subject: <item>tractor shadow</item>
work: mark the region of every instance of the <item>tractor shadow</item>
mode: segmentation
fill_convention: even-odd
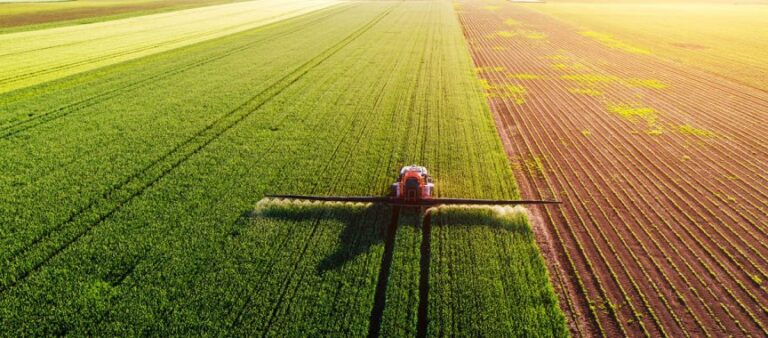
[[[272,201],[268,201],[259,205],[256,212],[259,216],[274,219],[299,223],[313,222],[315,226],[324,226],[320,223],[338,222],[344,224],[338,236],[338,244],[334,250],[320,261],[316,267],[316,272],[320,274],[340,268],[348,262],[363,254],[369,252],[372,246],[380,244],[384,242],[390,222],[391,207],[353,203],[319,203]]]
[[[528,215],[524,208],[497,207],[446,206],[430,209],[422,215],[416,210],[377,205],[346,203],[314,203],[277,201],[264,203],[257,207],[258,216],[294,222],[326,222],[330,220],[343,223],[343,227],[339,234],[337,247],[319,262],[316,268],[317,273],[321,274],[339,268],[359,255],[369,252],[373,245],[385,244],[370,316],[368,337],[379,337],[380,333],[386,298],[386,291],[391,270],[397,230],[400,226],[412,226],[420,229],[422,236],[420,254],[419,301],[417,317],[417,337],[423,337],[427,335],[428,318],[429,275],[431,259],[431,241],[432,229],[438,227],[485,227],[509,231],[533,237],[528,221]]]

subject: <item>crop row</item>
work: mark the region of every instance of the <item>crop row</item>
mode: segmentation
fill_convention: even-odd
[[[739,165],[725,144],[712,139],[693,143],[687,135],[649,135],[637,133],[638,124],[619,120],[606,111],[606,102],[641,102],[645,96],[652,97],[655,106],[664,107],[664,115],[658,115],[665,126],[683,124],[679,107],[688,104],[685,95],[659,88],[627,90],[626,81],[586,83],[587,87],[600,94],[598,98],[579,95],[568,89],[585,83],[573,83],[574,72],[583,79],[643,77],[643,71],[658,77],[672,88],[689,88],[704,85],[671,71],[659,72],[672,66],[640,56],[622,56],[575,36],[574,32],[553,24],[547,17],[528,11],[504,11],[489,13],[476,6],[462,16],[479,68],[501,70],[483,73],[491,85],[512,84],[525,87],[529,93],[524,104],[500,97],[492,101],[512,136],[517,153],[522,157],[530,154],[544,158],[545,177],[526,176],[541,196],[555,196],[567,200],[565,211],[548,215],[555,225],[553,231],[563,246],[575,242],[579,254],[573,255],[566,246],[564,256],[575,273],[575,283],[591,304],[598,297],[608,300],[608,321],[599,306],[578,310],[592,314],[598,330],[610,335],[613,329],[650,335],[710,335],[764,332],[765,306],[759,298],[765,288],[760,282],[764,275],[759,263],[764,257],[765,232],[759,226],[765,215],[759,207],[761,182],[759,174],[716,187],[698,178],[694,184],[689,175],[706,167],[716,172],[726,169],[746,174],[756,174],[749,162]],[[488,39],[488,30],[499,28],[510,17],[525,24],[527,30],[544,30],[547,41]],[[713,117],[720,120],[718,131],[735,141],[753,145],[755,127],[731,133],[743,124],[730,117],[720,118],[714,110],[710,115],[692,120],[702,124]],[[728,207],[709,197],[728,190],[746,192],[747,207],[740,205]],[[670,158],[670,147],[681,146],[706,164],[694,168],[691,163],[670,164],[670,160],[677,162],[680,155]],[[552,56],[569,60],[568,67],[553,67]],[[710,306],[723,292],[729,296],[729,302]],[[535,74],[535,79],[518,79],[513,74]],[[707,178],[722,184],[722,174]],[[692,168],[688,173],[677,170],[677,166]],[[760,154],[765,149],[757,148],[749,157]],[[752,107],[764,105],[765,101],[755,100]],[[755,177],[756,187],[745,183]],[[746,148],[735,148],[736,154]]]
[[[430,288],[429,311],[431,320],[428,327],[429,336],[473,335],[512,336],[546,336],[561,337],[567,335],[568,330],[561,312],[556,310],[557,300],[550,284],[546,282],[547,272],[529,226],[526,214],[519,210],[507,208],[485,209],[439,208],[432,218],[432,261],[429,284]],[[489,279],[485,276],[499,276]],[[498,302],[489,301],[496,298]]]
[[[236,126],[228,129],[179,166],[170,171],[140,195],[103,222],[90,233],[84,236],[53,259],[37,274],[27,279],[24,284],[7,291],[4,300],[6,309],[16,309],[16,314],[4,318],[5,327],[20,329],[24,327],[14,323],[28,322],[28,315],[41,309],[35,309],[32,305],[22,306],[24,299],[37,299],[44,295],[39,292],[50,289],[51,275],[60,276],[62,272],[54,267],[59,266],[67,266],[72,263],[90,257],[94,260],[90,263],[80,263],[87,270],[74,271],[62,274],[71,278],[73,282],[85,277],[84,281],[70,285],[59,285],[63,295],[77,295],[80,287],[89,284],[88,279],[94,278],[99,279],[99,275],[109,271],[110,262],[119,258],[140,251],[142,246],[148,245],[150,250],[140,261],[137,268],[129,269],[133,272],[121,280],[120,284],[116,284],[108,296],[113,299],[95,299],[102,304],[112,304],[112,310],[105,314],[98,311],[90,312],[80,317],[71,316],[77,312],[66,315],[72,311],[77,311],[79,306],[67,306],[67,298],[58,299],[55,305],[44,312],[58,313],[60,320],[36,327],[26,327],[37,332],[53,332],[45,330],[58,330],[55,325],[61,325],[67,330],[85,330],[100,329],[93,326],[100,317],[107,316],[111,320],[103,320],[102,329],[107,330],[113,329],[118,330],[127,325],[134,330],[157,330],[163,327],[163,317],[159,317],[156,321],[142,325],[140,320],[142,313],[134,310],[147,306],[154,309],[154,313],[160,315],[164,309],[171,310],[180,303],[185,303],[180,298],[177,304],[172,299],[185,296],[181,294],[170,294],[156,298],[157,302],[148,302],[153,296],[157,296],[153,291],[152,278],[146,279],[135,274],[140,273],[150,274],[160,273],[160,277],[167,274],[177,274],[178,279],[184,280],[188,283],[215,283],[210,285],[221,285],[222,281],[218,277],[240,282],[249,282],[243,278],[263,275],[270,276],[264,271],[255,271],[239,279],[229,276],[230,271],[217,271],[216,264],[210,264],[203,258],[208,254],[214,263],[218,260],[221,266],[237,266],[237,261],[227,261],[237,256],[231,255],[215,257],[211,247],[207,248],[204,241],[208,240],[219,245],[225,245],[226,236],[218,237],[227,234],[216,231],[208,233],[211,228],[202,224],[210,224],[205,221],[206,217],[200,212],[205,212],[205,208],[200,208],[198,203],[208,198],[228,196],[220,206],[218,223],[225,226],[234,214],[235,218],[244,210],[248,209],[248,203],[253,203],[258,198],[248,187],[272,182],[281,177],[279,171],[273,171],[276,164],[283,163],[277,167],[287,171],[289,162],[295,165],[295,161],[285,160],[283,152],[290,142],[277,142],[284,139],[269,128],[279,128],[286,116],[290,115],[291,109],[280,112],[274,112],[256,120],[247,117],[239,122]],[[203,257],[192,255],[184,261],[179,261],[178,253],[171,255],[175,261],[167,261],[162,259],[166,252],[175,246],[169,247],[151,239],[164,232],[158,232],[171,226],[185,224],[182,228],[189,232],[183,236],[178,237],[187,243],[194,254],[198,248]],[[332,40],[318,41],[317,46],[333,47],[333,40],[337,40],[349,34],[351,27],[365,27],[360,24],[375,18],[372,14],[381,14],[381,8],[375,7],[360,8],[356,13],[358,18],[347,21],[335,17],[336,29],[331,25],[325,34],[330,34]],[[249,170],[255,167],[245,159],[250,155],[258,156],[259,161],[264,161],[256,171],[250,173],[252,183],[240,189],[238,193],[234,193],[231,184],[244,177],[231,176],[235,173],[242,173],[243,168]],[[196,304],[205,306],[204,308],[221,306],[218,312],[211,311],[209,315],[222,315],[217,323],[226,329],[226,318],[221,311],[226,303],[220,303],[214,302],[217,298],[215,290],[211,289],[207,293],[202,289],[191,288],[208,296],[209,304]],[[334,121],[333,115],[329,115],[330,111],[327,101],[323,110],[326,114],[309,114],[314,118],[303,122],[316,126],[322,126],[324,122]],[[244,146],[253,146],[257,152],[241,153],[243,144],[239,143],[242,139],[231,135],[244,129],[248,132],[251,143]],[[110,243],[113,245],[111,251],[120,248],[115,258],[115,252],[98,253],[97,249]],[[307,132],[300,120],[290,127],[298,128],[296,136],[300,136]],[[318,154],[332,154],[330,147],[339,144],[335,142],[327,142],[326,150],[319,151]],[[216,161],[223,160],[220,166],[212,166],[204,160],[210,160],[211,156],[216,157]],[[201,327],[176,325],[175,329],[194,330]],[[325,92],[322,88],[315,87],[312,92],[314,96],[321,95]],[[135,298],[127,295],[132,290],[137,289],[144,285],[143,292],[134,293]],[[321,79],[317,84],[326,84],[334,78],[327,76]],[[178,280],[174,279],[169,281],[167,292],[171,291]],[[363,316],[363,321],[358,321],[358,327],[365,327],[368,319]],[[209,168],[213,168],[219,174],[208,177]],[[270,181],[259,181],[260,175],[268,175]],[[325,239],[319,243],[331,245],[336,242]],[[367,284],[358,286],[360,290],[371,290]],[[189,213],[177,213],[179,207],[186,208]],[[198,198],[191,197],[198,193],[210,194],[210,197],[203,195]],[[207,137],[194,139],[195,143],[206,141]],[[169,196],[183,196],[189,196],[179,200],[175,198],[168,199]],[[278,223],[283,226],[295,224],[283,221]],[[287,251],[292,255],[297,256],[301,251]],[[187,302],[197,302],[193,297],[186,297]],[[296,35],[306,35],[308,31],[297,31]],[[341,121],[336,121],[348,125],[355,120]],[[125,299],[136,299],[136,303],[129,304]],[[316,166],[307,167],[317,172],[320,168]],[[333,279],[328,276],[328,285],[333,285]],[[204,162],[190,163],[193,159],[200,161],[202,156]],[[318,254],[307,254],[306,257],[323,256]],[[312,51],[312,44],[306,44],[307,50]],[[230,135],[227,142],[221,140],[226,135]],[[271,241],[266,241],[260,245],[272,245]],[[146,228],[141,224],[146,224],[151,223],[152,227]],[[94,309],[105,310],[104,306],[98,306]],[[187,181],[188,176],[196,176],[191,181]],[[124,210],[133,208],[139,209],[132,212]],[[350,286],[350,290],[357,290],[357,286]],[[88,269],[95,269],[92,273],[87,273]],[[232,213],[230,207],[239,211]],[[9,321],[15,317],[19,322]],[[307,89],[305,84],[298,89]],[[74,296],[75,301],[80,301],[79,297]],[[188,317],[190,323],[197,322]],[[305,108],[319,108],[310,105]],[[126,214],[134,215],[124,219]],[[25,297],[33,294],[38,295],[34,297]],[[200,314],[206,314],[205,310],[201,310]],[[249,121],[247,128],[242,126]],[[302,136],[305,140],[310,141],[306,136]],[[158,213],[157,208],[165,211]],[[356,115],[344,115],[349,118]],[[332,230],[327,236],[333,236]],[[304,245],[303,241],[295,245]],[[173,330],[175,326],[171,326],[168,330]],[[215,146],[216,151],[209,150]],[[206,329],[223,329],[212,327]],[[367,115],[359,114],[358,118]],[[163,277],[158,280],[169,280]],[[233,150],[225,150],[230,146]],[[191,308],[195,307],[191,304],[187,304]],[[196,217],[201,220],[195,222]],[[308,38],[317,38],[310,35]],[[312,149],[303,149],[308,152]],[[332,181],[341,181],[337,178]],[[200,175],[209,179],[205,180]],[[183,201],[180,206],[178,201]],[[220,213],[225,210],[230,212]],[[213,277],[212,281],[206,280]],[[248,307],[249,312],[253,307]],[[311,111],[305,111],[305,115]],[[224,149],[218,148],[224,145]],[[253,244],[247,241],[247,245]],[[92,242],[102,243],[101,245]]]
[[[177,50],[165,55],[163,59],[147,64],[145,59],[126,63],[100,71],[89,72],[86,76],[71,78],[36,88],[34,95],[39,99],[29,102],[29,91],[20,91],[4,97],[4,115],[0,127],[0,138],[7,138],[19,133],[45,124],[49,122],[83,110],[96,104],[130,94],[159,82],[190,71],[198,71],[200,67],[246,52],[269,41],[278,40],[294,32],[321,22],[331,15],[338,14],[338,10],[330,10],[321,15],[314,15],[310,18],[289,19],[267,27],[276,30],[270,34],[260,34],[257,39],[243,38],[248,35],[258,34],[258,31],[227,37],[241,43],[237,45],[229,44],[223,49],[219,40],[209,43],[198,44],[185,49],[183,57],[179,56],[181,52]],[[80,87],[87,87],[88,92],[76,101],[51,109],[48,99],[52,97],[66,95],[66,90],[70,90],[74,84],[79,92],[85,91]],[[137,62],[142,64],[144,69],[150,69],[146,73],[138,72],[134,69]],[[14,112],[24,112],[20,115],[14,116]],[[129,69],[129,72],[117,70]]]

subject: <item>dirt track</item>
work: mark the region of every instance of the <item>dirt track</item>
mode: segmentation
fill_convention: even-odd
[[[564,201],[562,207],[538,210],[543,221],[538,238],[548,255],[550,273],[575,335],[640,336],[768,336],[768,138],[768,93],[626,48],[610,47],[568,25],[523,6],[502,2],[495,3],[464,1],[457,7],[480,78],[487,81],[486,89],[507,149],[525,198],[554,198]]]

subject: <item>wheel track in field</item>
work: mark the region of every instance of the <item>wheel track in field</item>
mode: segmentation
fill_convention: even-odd
[[[257,288],[252,290],[247,291],[247,296],[242,298],[246,298],[246,302],[241,306],[237,312],[238,313],[235,317],[230,324],[230,329],[233,328],[238,327],[242,325],[242,319],[247,309],[251,303],[255,293],[262,288]],[[345,135],[341,141],[336,144],[333,151],[329,157],[331,159],[333,159],[341,146],[345,143],[346,137]],[[317,175],[318,177],[309,193],[314,193],[318,188],[319,183],[324,180],[320,178],[322,178],[323,174]],[[322,173],[328,172],[329,166],[330,161],[326,161],[326,165],[321,170]],[[327,180],[325,181],[338,182],[334,178],[333,180]],[[324,115],[325,116],[331,113],[327,111]],[[357,138],[358,143],[360,139],[359,134]],[[319,216],[318,219],[319,219],[325,216]],[[234,309],[234,308],[230,310],[230,314]],[[324,118],[319,118],[320,121]],[[332,185],[335,186],[336,182]],[[358,101],[358,105],[361,103]],[[349,133],[345,133],[346,136]],[[380,93],[379,97],[382,95]],[[270,269],[271,272],[271,266]]]
[[[157,159],[141,170],[102,194],[102,197],[94,201],[73,215],[66,221],[44,233],[22,251],[9,258],[8,262],[17,262],[20,256],[41,245],[45,245],[45,240],[63,230],[68,225],[76,227],[73,236],[64,239],[60,245],[54,245],[53,250],[43,254],[43,259],[26,268],[21,264],[3,264],[3,279],[0,285],[0,294],[19,284],[72,244],[77,241],[124,206],[194,155],[244,120],[268,102],[293,84],[306,74],[342,49],[372,27],[391,11],[391,9],[376,17],[337,43],[295,69],[233,110],[220,117],[161,157]],[[83,228],[78,227],[78,223],[85,223]]]
[[[290,292],[290,286],[292,285],[293,275],[292,273],[286,280],[282,287],[279,299],[273,305],[270,317],[265,327],[261,330],[263,334],[267,335],[275,322],[275,319],[278,313],[285,303],[285,299],[287,298],[289,303],[294,297],[296,292],[295,288],[292,296],[287,296],[287,293]],[[354,155],[354,150],[362,138],[366,130],[364,127],[354,139],[357,140],[350,150],[347,154],[347,160],[342,162],[348,162],[350,156]],[[384,87],[385,89],[391,81],[391,78],[382,88],[376,98],[376,104],[373,106],[378,106],[385,93]],[[329,158],[336,158],[341,146],[348,143],[343,141],[339,142]],[[383,298],[374,297],[379,300],[374,302],[374,308],[378,308],[382,312],[384,308]],[[380,297],[385,297],[385,285],[383,288],[380,284],[377,288],[377,295]],[[299,281],[296,285],[300,285],[306,275],[307,271],[305,268],[299,275]],[[330,162],[328,162],[325,169],[321,170],[324,172],[329,172]],[[389,247],[390,251],[394,249],[394,243],[391,243],[391,247],[385,246],[385,252]],[[386,260],[391,262],[391,256],[388,260],[385,254],[382,264],[386,264]],[[334,182],[339,181],[338,177],[327,179]],[[312,190],[313,192],[318,187],[317,182],[321,181],[319,178]],[[378,326],[374,324],[373,326],[369,326],[369,329],[373,328],[374,332]],[[242,313],[247,306],[247,303],[241,310],[241,314],[238,318],[242,317]],[[234,326],[238,326],[242,324],[238,321]],[[372,318],[373,322],[378,322],[380,325],[380,319],[377,321]],[[399,58],[396,59],[396,64],[399,64]],[[375,124],[369,123],[365,123],[366,126]],[[380,281],[386,281],[386,277],[382,280],[380,276]],[[348,130],[344,135],[350,135]],[[383,314],[380,312],[378,317]],[[369,119],[373,117],[368,116]],[[302,258],[304,255],[300,255]],[[378,316],[372,315],[374,317]]]
[[[334,149],[329,157],[331,159],[337,158],[342,147],[351,144],[342,163],[346,163],[350,162],[350,158],[355,154],[357,147],[363,139],[368,127],[381,124],[371,123],[374,114],[357,114],[350,125],[350,129],[345,132],[341,140]],[[296,269],[293,269],[283,286],[281,292],[280,297],[273,306],[270,317],[262,331],[264,335],[268,334],[275,322],[278,313],[285,303],[286,297],[289,304],[293,300],[298,288],[294,288],[291,296],[288,295]],[[329,172],[334,173],[333,177],[324,180],[334,182],[331,187],[331,192],[335,190],[344,173],[340,171],[330,171],[333,161],[325,161],[325,167],[320,171],[324,173]],[[385,89],[392,80],[388,79],[384,86],[381,87],[376,97],[376,103],[380,102],[384,96],[386,91]],[[354,130],[354,126],[361,120],[363,126],[356,135],[351,134]],[[319,186],[320,182],[324,181],[321,174],[310,192],[314,193]],[[300,274],[299,281],[296,285],[301,285],[308,270],[304,269]],[[303,259],[305,255],[301,254],[297,264]],[[347,141],[347,137],[352,137],[352,142]]]
[[[288,245],[289,241],[293,237],[295,227],[292,227],[290,231],[284,236],[277,238],[280,240],[277,245],[271,245],[267,255],[271,257],[275,257],[275,253],[280,252]],[[268,264],[263,262],[259,264],[254,268],[257,270],[266,269],[267,271],[260,279],[254,283],[257,285],[262,285],[262,281],[266,276],[271,274],[272,269],[276,266],[278,260],[271,259]],[[258,155],[254,155],[255,158],[264,158],[264,155],[277,151],[276,145],[278,145],[278,138],[273,138],[271,143],[265,147],[263,152]],[[281,176],[276,176],[265,186],[274,186],[279,182],[285,178]],[[107,316],[111,312],[111,308],[102,314],[97,322],[97,325],[105,320]],[[278,172],[287,172],[285,169],[292,165],[289,163],[285,163]],[[125,280],[133,271],[132,270],[123,276],[120,281]],[[227,312],[226,316],[230,316],[234,307],[231,307]],[[239,219],[229,226],[235,226],[242,220]],[[122,283],[119,283],[112,286],[120,286]],[[157,266],[157,263],[152,263],[153,266]]]
[[[230,327],[234,327],[238,326],[244,311],[247,307],[251,300],[251,295],[241,309]],[[386,12],[382,16],[375,18],[376,22],[380,21],[384,16],[390,12]],[[317,227],[317,223],[323,217],[318,217],[318,219],[312,227]],[[268,267],[270,271],[275,265],[274,263]],[[337,151],[339,147],[343,142],[338,144],[334,153]],[[369,25],[366,30],[371,27],[374,25]],[[250,293],[248,294],[253,294],[253,289]],[[358,137],[358,143],[361,137]],[[357,35],[358,36],[365,32],[363,32]],[[350,40],[347,44],[351,42]],[[308,243],[310,242],[308,239]],[[304,250],[306,250],[306,246]],[[274,146],[274,141],[273,144]],[[311,237],[314,235],[310,236]]]
[[[690,269],[690,267],[685,261],[684,263],[686,263],[686,267],[687,265]],[[729,316],[732,318],[733,318],[731,314],[729,312]],[[514,123],[510,123],[509,125],[514,125]],[[712,277],[716,277],[717,276],[713,274]],[[697,274],[696,276],[697,280],[699,277]],[[665,237],[664,238],[665,240],[669,240]],[[683,244],[686,244],[686,248],[687,246],[687,245],[684,241]],[[565,117],[570,118],[569,114],[568,116]],[[687,281],[685,284],[689,284]],[[707,290],[707,291],[712,292],[710,291],[709,291],[708,287]],[[657,170],[660,168],[656,167]],[[640,197],[643,198],[642,194]],[[531,153],[534,153],[532,150]],[[524,152],[519,152],[522,153],[526,153]],[[732,294],[731,297],[734,297]],[[757,251],[754,253],[758,253]],[[743,329],[742,327],[742,331],[743,333]],[[648,160],[648,158],[645,159]],[[646,170],[648,170],[647,167]],[[620,168],[619,171],[621,171]],[[700,190],[699,193],[701,193]],[[694,252],[696,251],[691,251]],[[726,309],[728,308],[723,308]],[[621,133],[620,135],[622,135]],[[636,159],[635,161],[637,161]],[[710,269],[709,271],[711,271]],[[655,210],[654,211],[655,213]],[[663,218],[662,219],[663,221]],[[690,248],[689,249],[690,251]]]
[[[341,171],[331,171],[332,160],[337,158],[342,147],[350,145],[345,158],[341,163],[348,163],[350,158],[356,151],[357,146],[361,141],[368,127],[376,124],[370,122],[374,114],[357,114],[350,124],[349,130],[343,133],[344,135],[330,154],[329,159],[321,170],[322,173],[333,172],[333,177],[327,180],[334,183],[332,183],[328,192],[333,193],[337,188],[340,181],[341,183],[345,172]],[[263,336],[267,336],[275,323],[278,313],[287,302],[289,305],[299,288],[293,288],[291,297],[288,295],[291,290],[295,274],[298,273],[297,269],[305,257],[305,253],[308,247],[311,243],[315,233],[326,213],[316,219],[313,225],[313,232],[296,260],[294,267],[286,278],[281,288],[280,295],[272,307],[272,310],[265,326],[261,330]],[[296,285],[300,286],[307,274],[307,269],[302,269],[299,274],[299,278]],[[318,179],[311,190],[309,194],[315,194],[323,175],[318,175]],[[362,121],[363,127],[356,136],[352,134],[358,121]],[[347,140],[348,137],[353,137],[353,143]],[[383,90],[378,94],[383,96]],[[241,312],[247,308],[244,307]]]
[[[224,53],[213,58],[206,59],[200,62],[196,62],[192,65],[188,65],[188,69],[184,70],[192,70],[196,67],[233,55],[239,52],[245,51],[262,42],[280,38],[292,34],[296,32],[291,30],[273,37],[269,37],[265,39],[261,39],[245,45],[238,47],[236,51]],[[342,7],[341,9],[337,8],[333,10],[326,10],[326,15],[317,18],[300,26],[298,29],[300,30],[311,27],[318,22],[328,19],[328,17],[345,12],[353,7]],[[33,185],[45,178],[55,174],[54,170],[37,177],[28,183],[28,185]],[[88,156],[91,152],[96,151],[99,147],[95,147],[80,156],[80,158]],[[77,162],[78,158],[72,158],[62,165],[65,166]],[[15,249],[9,256],[15,255],[18,251],[23,250],[23,246]],[[35,127],[37,125],[11,132],[13,134]],[[71,113],[66,111],[63,115],[54,117],[51,120],[57,119]],[[110,96],[110,99],[124,94],[120,93],[121,88],[116,95]],[[99,100],[83,107],[85,107],[100,103]],[[0,139],[3,138],[1,128],[0,129]],[[38,124],[43,124],[50,121],[45,121]],[[154,79],[147,79],[150,81],[155,80]]]
[[[125,86],[103,92],[76,102],[24,119],[5,124],[0,126],[0,140],[5,139],[24,131],[37,127],[113,98],[128,94],[136,90],[148,87],[156,82],[200,67],[250,49],[262,43],[278,39],[296,33],[296,31],[287,31],[282,33],[253,41],[244,45],[193,63],[161,73],[149,76],[136,82],[132,82]],[[325,20],[334,15],[348,10],[353,7],[349,6],[339,9],[327,10],[325,15],[314,19],[299,26],[298,30],[310,28],[318,22]],[[273,28],[279,28],[283,22],[279,22],[256,28],[255,31]]]
[[[401,207],[393,207],[390,221],[385,238],[385,247],[379,269],[379,273],[372,306],[369,317],[369,321],[367,337],[374,338],[381,336],[381,332],[386,310],[387,290],[390,283],[391,269],[394,257],[397,236],[397,232],[400,223]],[[409,112],[414,112],[419,111],[414,105],[417,100],[415,99],[416,91],[412,89],[417,87],[423,72],[426,52],[426,48],[420,48],[421,53],[418,59],[422,61],[418,63],[413,73],[418,75],[414,76],[408,87],[412,91],[407,95]],[[409,122],[404,124],[406,126],[399,142],[392,142],[394,150],[394,143],[400,146],[409,144],[408,140],[412,137],[411,131],[413,123],[414,114],[405,114],[409,118]],[[401,158],[396,162],[405,163],[408,150],[406,146],[401,153]],[[414,50],[416,44],[420,42],[421,38],[414,39],[410,50]],[[390,152],[390,153],[390,166],[394,158],[395,151]],[[398,114],[394,113],[392,119],[394,122]],[[409,67],[406,63],[405,67]]]
[[[25,250],[23,247],[16,250],[10,255],[9,255],[11,258],[16,255],[19,251]],[[151,167],[151,166],[155,164],[157,162],[153,162],[153,163],[146,167],[145,168]],[[235,110],[239,109],[244,106],[242,106],[242,105],[235,109]],[[36,241],[32,243],[32,245],[37,244],[37,241]],[[263,90],[267,90],[271,87],[267,87],[267,88]],[[252,97],[251,101],[253,99]],[[229,112],[232,113],[232,112],[233,111]],[[176,149],[175,147],[174,149]],[[46,234],[45,236],[47,236]]]

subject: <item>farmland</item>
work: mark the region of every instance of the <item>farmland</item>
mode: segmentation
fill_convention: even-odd
[[[247,2],[184,10],[113,21],[7,34],[0,36],[0,74],[0,93],[52,80],[85,71],[142,57],[255,28],[332,5],[335,1],[313,0],[286,1],[269,0],[254,2]]]
[[[768,30],[754,28],[768,26],[768,2],[754,1],[749,2],[715,1],[699,1],[694,4],[684,2],[608,2],[570,3],[550,2],[543,6],[529,6],[530,10],[540,11],[575,25],[582,31],[614,36],[618,39],[629,41],[637,47],[667,59],[678,61],[711,73],[764,90],[768,89]]]
[[[377,330],[383,336],[410,336],[419,331],[432,335],[567,335],[567,327],[525,214],[518,210],[437,210],[429,227],[407,211],[394,218],[389,208],[357,204],[307,204],[261,200],[268,193],[383,195],[402,164],[426,164],[439,184],[438,195],[484,198],[517,198],[520,194],[451,3],[441,1],[340,3],[280,2],[279,20],[251,13],[250,19],[222,21],[215,10],[192,26],[186,10],[161,14],[174,29],[125,34],[119,28],[156,25],[158,16],[115,20],[0,35],[0,44],[25,57],[2,56],[3,91],[0,95],[0,316],[2,335],[110,335],[362,336]],[[235,20],[244,7],[261,14],[272,1],[233,4]],[[243,25],[236,31],[214,25],[222,23]],[[206,39],[183,40],[195,34],[206,34]],[[118,50],[131,57],[110,57]],[[62,40],[85,48],[56,44]],[[52,44],[49,53],[34,53]]]
[[[748,51],[766,40],[755,31],[755,45],[745,40],[700,40],[720,36],[703,29],[685,41],[717,46],[712,53],[693,53],[681,63],[671,60],[686,53],[669,51],[668,43],[679,36],[670,32],[680,18],[666,13],[670,25],[637,23],[659,7],[634,5],[529,4],[520,5],[499,1],[482,2],[460,1],[457,9],[476,66],[524,197],[564,200],[563,208],[536,210],[533,217],[547,226],[536,229],[563,309],[573,326],[572,334],[588,336],[768,336],[768,301],[766,259],[768,252],[768,181],[766,177],[768,97],[760,53]],[[741,24],[728,13],[723,14],[733,25],[711,25],[725,35],[748,31],[760,25]],[[699,15],[715,15],[704,6]],[[649,36],[660,37],[660,41],[649,41]],[[620,19],[610,16],[621,11]]]
[[[82,24],[114,19],[202,6],[235,2],[231,0],[116,0],[0,0],[1,9],[0,14],[0,32],[28,30],[75,24]]]

